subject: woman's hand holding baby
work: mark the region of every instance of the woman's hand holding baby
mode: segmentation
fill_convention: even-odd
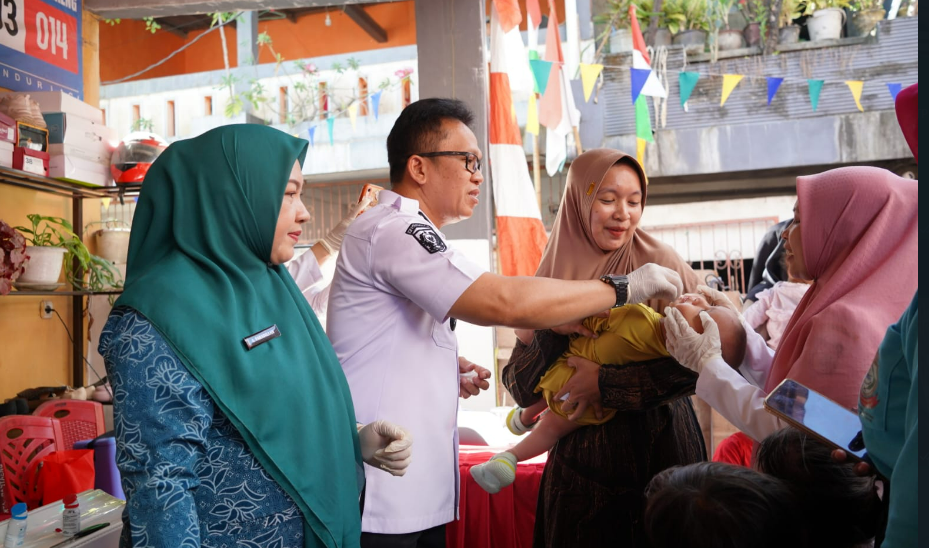
[[[574,375],[567,381],[559,392],[554,396],[557,401],[566,397],[562,404],[562,410],[572,414],[568,416],[568,420],[576,420],[581,417],[589,406],[593,408],[598,419],[602,419],[603,415],[599,382],[599,372],[600,366],[596,363],[578,356],[568,357],[567,365],[575,369]]]

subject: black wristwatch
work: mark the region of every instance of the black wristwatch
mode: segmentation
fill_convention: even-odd
[[[613,308],[624,306],[626,304],[628,295],[628,277],[624,275],[612,275],[608,274],[600,277],[600,280],[610,285],[614,288],[616,295],[616,301]]]

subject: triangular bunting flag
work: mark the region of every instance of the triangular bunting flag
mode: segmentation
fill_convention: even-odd
[[[532,134],[538,136],[540,129],[538,115],[538,109],[536,96],[534,93],[530,93],[527,113],[526,130]]]
[[[700,73],[696,72],[685,72],[679,72],[680,103],[683,109],[700,77]]]
[[[547,84],[551,73],[553,64],[552,62],[538,59],[530,59],[530,64],[538,93],[544,94],[547,88]]]
[[[330,146],[334,145],[334,135],[333,133],[334,129],[334,125],[335,119],[331,117],[327,118],[328,134]]]
[[[767,77],[767,104],[770,105],[772,100],[774,97],[783,81],[783,78],[775,77]]]
[[[640,95],[635,103],[636,123],[636,132],[637,138],[642,139],[648,142],[654,142],[654,139],[652,135],[652,128],[650,120],[650,116],[645,96]]]
[[[378,118],[379,110],[379,104],[382,94],[382,90],[380,90],[370,96],[372,109],[374,116],[375,120],[379,119]]]
[[[528,58],[530,62],[530,72],[532,71],[531,66],[531,61],[541,59],[537,51],[531,48],[528,52]],[[533,92],[539,94],[540,92],[534,74],[533,75]]]
[[[637,137],[636,142],[636,158],[639,164],[644,168],[644,156],[646,145],[646,140]]]
[[[720,104],[721,108],[725,103],[734,89],[744,77],[743,75],[733,74],[723,74],[723,83],[721,100]]]
[[[813,111],[815,112],[817,110],[820,93],[824,84],[824,80],[819,80],[809,79],[808,81],[809,95]]]
[[[855,101],[857,107],[859,111],[863,112],[864,110],[860,102],[860,98],[862,93],[863,87],[863,81],[845,81],[851,92]]]
[[[308,129],[308,134],[311,147],[315,145],[315,136],[316,126],[312,126]]]
[[[580,63],[580,70],[585,102],[589,102],[594,86],[599,75],[603,69],[603,65],[599,64],[590,64]]]
[[[898,83],[887,83],[886,85],[891,96],[894,101],[896,101],[897,96],[902,89],[902,84]]]
[[[652,71],[649,69],[645,69],[631,68],[631,85],[632,101],[635,105]]]
[[[356,130],[356,122],[358,111],[358,102],[354,102],[347,108],[353,132]]]

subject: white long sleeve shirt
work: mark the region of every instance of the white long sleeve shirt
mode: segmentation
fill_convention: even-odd
[[[286,267],[323,326],[326,326],[326,316],[331,284],[326,281],[323,273],[312,249],[307,249],[303,254],[286,263]]]
[[[734,370],[721,358],[713,359],[704,366],[696,385],[696,395],[705,401],[731,423],[756,441],[760,441],[769,435],[787,426],[775,416],[764,409],[763,401],[767,394],[763,389],[772,365],[774,352],[758,334],[743,320],[743,327],[746,332],[746,353],[738,372]]]

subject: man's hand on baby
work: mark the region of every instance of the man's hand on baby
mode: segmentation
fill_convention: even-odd
[[[694,371],[699,375],[706,364],[712,359],[721,357],[721,341],[718,327],[716,323],[708,313],[704,312],[698,313],[704,330],[702,334],[693,330],[689,323],[678,309],[670,307],[665,307],[665,317],[661,319],[661,323],[664,327],[666,348],[673,358],[682,365]]]
[[[403,476],[411,461],[412,449],[412,435],[401,427],[386,421],[378,420],[359,428],[358,433],[363,461],[371,466],[379,468],[395,476]]]
[[[568,336],[575,335],[596,339],[599,335],[583,325],[583,321],[578,321],[565,324],[551,328],[552,331],[558,334]],[[608,318],[610,314],[610,310],[607,310],[590,317],[603,318]]]
[[[679,273],[671,269],[652,263],[647,263],[627,275],[629,284],[628,289],[627,304],[640,303],[653,299],[672,301],[678,298],[683,291],[683,284]]]
[[[598,419],[603,417],[601,398],[599,387],[599,372],[600,366],[596,363],[578,356],[568,357],[567,365],[575,369],[575,373],[555,396],[555,400],[563,400],[561,407],[564,412],[569,413],[568,419],[573,421],[579,419],[584,413],[588,407],[592,407]]]
[[[459,391],[460,397],[466,399],[472,396],[476,396],[482,390],[487,390],[491,387],[488,380],[491,376],[491,372],[487,369],[477,365],[463,357],[459,356],[458,360],[459,366]]]

